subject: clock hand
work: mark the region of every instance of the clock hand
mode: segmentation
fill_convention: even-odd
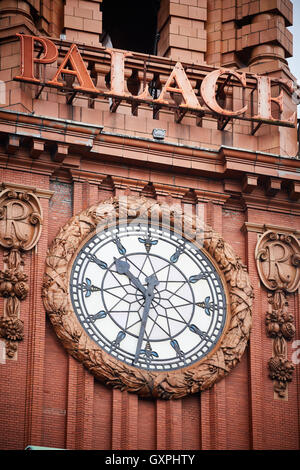
[[[119,259],[114,258],[117,271],[119,274],[123,274],[127,275],[127,276],[131,282],[137,289],[141,291],[145,298],[146,294],[146,290],[145,288],[139,280],[139,279],[134,276],[130,271],[130,264],[125,261],[123,261]]]
[[[141,327],[140,330],[138,340],[135,356],[133,363],[136,363],[140,354],[140,352],[144,335],[146,324],[151,303],[154,297],[154,289],[159,283],[158,279],[156,278],[155,274],[152,274],[152,275],[146,278],[147,285],[147,289],[145,295],[145,302],[142,317]]]

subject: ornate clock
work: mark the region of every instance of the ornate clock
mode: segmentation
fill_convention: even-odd
[[[145,396],[177,398],[208,388],[225,375],[237,364],[245,349],[250,332],[252,291],[246,269],[228,244],[208,226],[197,231],[197,220],[184,218],[185,227],[184,236],[178,228],[183,220],[181,215],[150,199],[130,198],[114,199],[91,208],[74,217],[59,233],[48,252],[43,294],[45,306],[57,333],[70,353],[78,359],[99,379],[123,390],[133,391]],[[170,216],[166,225],[166,211]]]

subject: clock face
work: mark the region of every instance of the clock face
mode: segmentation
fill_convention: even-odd
[[[125,224],[104,231],[95,235],[86,242],[79,252],[72,266],[70,278],[70,295],[74,311],[82,326],[91,339],[109,354],[126,364],[151,371],[169,371],[189,366],[207,356],[213,351],[224,331],[227,317],[226,298],[223,283],[211,260],[194,244],[175,232],[145,224]]]

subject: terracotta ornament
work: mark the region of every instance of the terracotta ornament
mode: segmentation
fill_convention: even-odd
[[[116,221],[128,223],[138,217],[147,224],[154,213],[162,221],[167,206],[152,199],[128,196],[122,199],[114,198],[85,210],[75,216],[61,229],[48,250],[47,254],[42,295],[45,307],[56,333],[68,352],[79,361],[98,379],[106,384],[119,389],[136,393],[144,397],[151,397],[167,399],[176,399],[208,389],[228,374],[239,362],[246,348],[250,333],[252,319],[251,314],[253,291],[246,268],[231,248],[218,233],[208,226],[201,224],[203,246],[201,248],[211,260],[217,271],[223,280],[227,294],[228,316],[227,324],[218,344],[211,353],[198,362],[183,368],[170,371],[155,371],[135,367],[119,360],[105,351],[88,335],[75,314],[70,295],[70,281],[73,263],[82,246],[95,235],[111,225],[112,221]],[[185,236],[192,236],[197,226],[197,221],[193,218],[184,216]],[[177,212],[175,206],[169,207],[171,226],[175,226],[183,217],[182,213]]]
[[[17,343],[24,339],[24,326],[23,322],[20,318],[20,302],[26,299],[29,290],[28,277],[23,271],[24,263],[24,253],[32,249],[37,243],[41,233],[42,215],[41,207],[37,198],[33,193],[13,188],[11,189],[6,189],[0,193],[0,245],[6,250],[4,254],[4,269],[0,271],[0,296],[4,298],[4,312],[2,317],[0,317],[0,337],[6,340],[6,353],[9,358],[13,358],[17,350]]]
[[[287,341],[291,341],[295,334],[294,316],[288,312],[288,294],[293,293],[298,289],[300,282],[300,244],[294,235],[269,230],[264,233],[259,240],[256,247],[256,257],[257,267],[261,281],[268,290],[269,311],[267,312],[265,321],[267,336],[273,339],[273,355],[268,364],[270,378],[274,381],[274,390],[277,396],[285,399],[287,395],[287,383],[291,382],[294,369],[294,365],[287,359]]]

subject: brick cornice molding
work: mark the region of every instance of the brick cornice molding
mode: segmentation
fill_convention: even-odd
[[[253,232],[258,234],[262,234],[265,232],[270,230],[278,232],[282,232],[290,234],[293,234],[295,237],[300,239],[300,230],[296,230],[295,228],[273,224],[262,224],[254,222],[245,222],[241,229],[242,232],[246,233]]]
[[[194,191],[197,199],[197,202],[212,202],[215,204],[220,205],[224,205],[230,197],[230,194],[226,194],[212,191],[202,190],[195,189]]]
[[[275,213],[288,213],[291,215],[300,215],[300,204],[297,202],[285,199],[273,198],[261,198],[254,194],[248,195],[244,194],[242,200],[245,210],[251,209],[254,210],[261,210],[265,211],[268,210]]]
[[[55,140],[60,143],[75,143],[92,147],[91,137],[95,138],[102,131],[103,127],[100,125],[88,124],[76,121],[44,116],[35,115],[27,113],[1,109],[0,112],[0,132],[1,130],[1,124],[5,125],[5,131],[8,135],[25,136],[31,137],[36,139],[47,140],[47,133],[52,133],[49,140],[53,141],[53,133],[55,133]],[[83,142],[71,140],[70,137],[75,135],[77,137],[85,138],[89,139],[89,143],[82,141]]]
[[[4,110],[0,110],[0,133],[5,136],[11,137],[8,151],[15,153],[19,158],[8,161],[10,166],[17,165],[30,166],[31,171],[47,171],[51,173],[58,167],[78,166],[79,160],[75,162],[73,155],[80,155],[80,161],[92,157],[96,165],[100,156],[102,162],[128,163],[146,168],[157,168],[182,172],[188,175],[202,175],[206,177],[233,179],[245,178],[245,175],[251,175],[256,178],[260,177],[276,179],[288,182],[291,199],[296,200],[300,197],[299,187],[300,177],[299,169],[300,161],[295,158],[289,158],[267,153],[223,146],[216,150],[184,145],[179,145],[172,142],[158,142],[152,139],[141,138],[134,136],[109,133],[103,132],[103,126],[90,124],[86,124],[75,121],[51,118]],[[59,152],[55,154],[54,159],[38,158],[42,151],[52,145],[54,140],[61,148]],[[20,144],[20,139],[32,140],[31,149],[27,155]],[[0,158],[7,164],[7,155]],[[246,190],[250,188],[246,181]]]
[[[0,190],[9,189],[13,189],[18,191],[31,192],[36,196],[39,198],[46,199],[51,199],[51,198],[54,193],[54,191],[42,188],[39,188],[32,186],[9,182],[2,182],[0,186]]]
[[[289,180],[300,180],[300,175],[298,170],[300,166],[300,161],[295,158],[289,158],[263,152],[247,150],[248,149],[240,149],[222,146],[219,151],[224,160],[224,172],[230,174],[241,174],[250,173],[254,175],[261,175],[274,177],[278,177]]]

